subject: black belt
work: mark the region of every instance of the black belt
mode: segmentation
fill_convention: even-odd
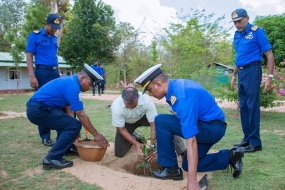
[[[29,101],[28,101],[26,104],[26,106],[32,106],[45,105],[39,102]]]
[[[49,69],[54,70],[55,70],[59,67],[55,66],[51,66],[41,65],[37,64],[36,67],[41,68]]]
[[[29,100],[26,104],[26,106],[40,106],[38,105],[45,107],[52,107],[58,109],[62,111],[65,111],[65,108],[58,107],[52,106],[47,106],[44,104],[40,102],[30,101]]]
[[[254,62],[247,64],[248,65],[237,67],[241,70],[242,70],[255,65],[258,65],[262,62],[257,61],[255,62]]]
[[[213,120],[208,122],[214,124],[219,124],[226,128],[227,127],[227,123],[220,120]]]

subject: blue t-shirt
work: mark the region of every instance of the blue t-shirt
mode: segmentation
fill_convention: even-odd
[[[91,69],[92,67],[100,76],[100,67],[97,65],[93,65],[95,64],[91,65]]]
[[[100,67],[100,72],[99,70],[100,77],[101,75],[104,79],[105,69]]]
[[[238,67],[247,65],[247,64],[258,61],[262,61],[262,54],[267,51],[273,48],[272,47],[271,45],[270,45],[265,32],[262,28],[257,27],[256,31],[249,22],[244,34],[241,33],[243,32],[237,31],[235,32],[233,44],[236,52],[236,59],[235,63]]]
[[[49,37],[46,33],[44,29],[45,28],[41,28],[39,32],[33,32],[29,34],[26,47],[26,52],[33,53],[35,57],[35,62],[36,66],[38,64],[50,66],[58,66],[58,56],[57,58],[58,46],[59,48],[57,37],[53,34]]]
[[[40,102],[47,106],[55,107],[57,108],[64,109],[66,105],[70,105],[70,109],[74,111],[84,110],[84,107],[80,97],[80,85],[78,77],[78,75],[71,75],[73,76],[69,76],[61,78],[56,79],[49,82],[36,91],[34,95],[30,98],[30,101]]]
[[[166,101],[171,107],[175,115],[180,121],[182,128],[182,132],[183,136],[187,139],[193,137],[199,132],[197,126],[197,121],[199,120],[207,122],[207,121],[218,120],[225,121],[225,117],[223,112],[221,108],[217,104],[213,96],[203,87],[199,84],[193,81],[184,79],[179,79],[177,80],[169,79],[168,91],[166,95]]]

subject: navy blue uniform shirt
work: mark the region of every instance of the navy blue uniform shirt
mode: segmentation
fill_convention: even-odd
[[[97,66],[93,64],[92,66],[91,64],[91,68],[93,68],[99,75],[100,73],[100,68],[97,64]]]
[[[100,77],[101,75],[104,79],[105,69],[100,67],[99,73]]]
[[[35,32],[35,31],[29,34],[26,47],[26,52],[29,52],[34,54],[35,58],[35,65],[39,64],[43,65],[54,66],[58,66],[58,59],[57,55],[58,49],[58,42],[57,37],[53,34],[49,37],[46,33],[44,27],[39,30],[41,31]]]
[[[69,76],[61,78],[56,79],[49,82],[35,92],[35,94],[31,97],[30,101],[40,102],[47,106],[49,106],[64,109],[69,103],[71,111],[77,111],[82,110],[84,109],[83,104],[80,97],[80,85],[78,77],[78,75],[71,75],[73,76]]]
[[[244,66],[250,63],[258,61],[262,62],[262,54],[267,51],[273,48],[272,47],[271,45],[270,45],[265,32],[262,28],[258,28],[254,31],[253,26],[249,22],[247,27],[244,34],[243,35],[241,31],[236,31],[234,37],[234,42],[233,42],[236,53],[236,66],[241,67],[239,66]]]
[[[203,87],[199,84],[193,81],[184,79],[179,79],[177,80],[169,79],[168,91],[166,95],[166,102],[171,106],[172,110],[175,115],[180,121],[182,128],[182,133],[185,139],[190,138],[194,136],[199,132],[197,126],[197,121],[200,120],[207,122],[207,121],[218,120],[225,121],[225,117],[223,112],[221,108],[217,104],[213,96]]]

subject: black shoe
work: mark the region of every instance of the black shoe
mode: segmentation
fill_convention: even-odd
[[[249,143],[247,142],[242,141],[238,143],[236,143],[235,142],[234,147],[245,147],[249,145]]]
[[[66,155],[79,155],[77,149],[77,148],[73,143],[70,148],[69,148],[65,154]]]
[[[95,94],[92,95],[95,96]]]
[[[248,153],[252,153],[258,151],[262,151],[262,147],[260,146],[249,145],[245,147],[245,152]]]
[[[146,141],[147,140],[143,137],[139,135],[135,132],[134,131],[132,135],[133,137],[136,141],[142,143],[143,145]]]
[[[201,190],[206,190],[209,184],[209,180],[210,181],[208,176],[206,173],[200,180],[198,183],[200,187]]]
[[[231,158],[229,158],[229,164],[234,168],[233,177],[235,178],[239,177],[240,173],[241,174],[243,167],[242,157],[244,156],[245,148],[243,147],[237,147],[239,148],[228,150],[231,151],[232,151]]]
[[[46,146],[50,146],[51,148],[54,144],[54,143],[50,138],[48,139],[44,139],[42,140],[42,144],[44,144]]]
[[[64,159],[60,160],[62,161],[58,160],[50,160],[46,158],[44,158],[43,161],[43,169],[45,170],[49,170],[53,168],[58,169],[62,169],[67,167],[71,167],[73,164],[73,162],[72,161],[68,161]]]
[[[157,170],[153,170],[151,173],[154,178],[165,180],[166,179],[179,180],[183,180],[183,173],[181,169],[182,168],[175,169],[171,169],[164,167],[161,168]]]

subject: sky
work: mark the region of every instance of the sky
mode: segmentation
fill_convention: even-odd
[[[154,33],[164,27],[167,27],[169,23],[177,21],[176,13],[189,14],[191,9],[197,10],[201,10],[205,9],[205,14],[208,15],[214,13],[216,18],[225,15],[226,19],[225,21],[231,21],[231,14],[235,9],[240,8],[246,9],[250,18],[249,22],[253,21],[256,16],[265,16],[285,13],[285,0],[103,0],[104,3],[110,5],[115,12],[115,17],[117,22],[129,22],[135,29],[140,28],[144,30],[147,34],[146,41],[151,40]],[[234,23],[225,22],[225,27],[230,28]],[[232,36],[235,30],[234,27],[232,30]],[[143,21],[144,21],[144,25],[142,26]]]

